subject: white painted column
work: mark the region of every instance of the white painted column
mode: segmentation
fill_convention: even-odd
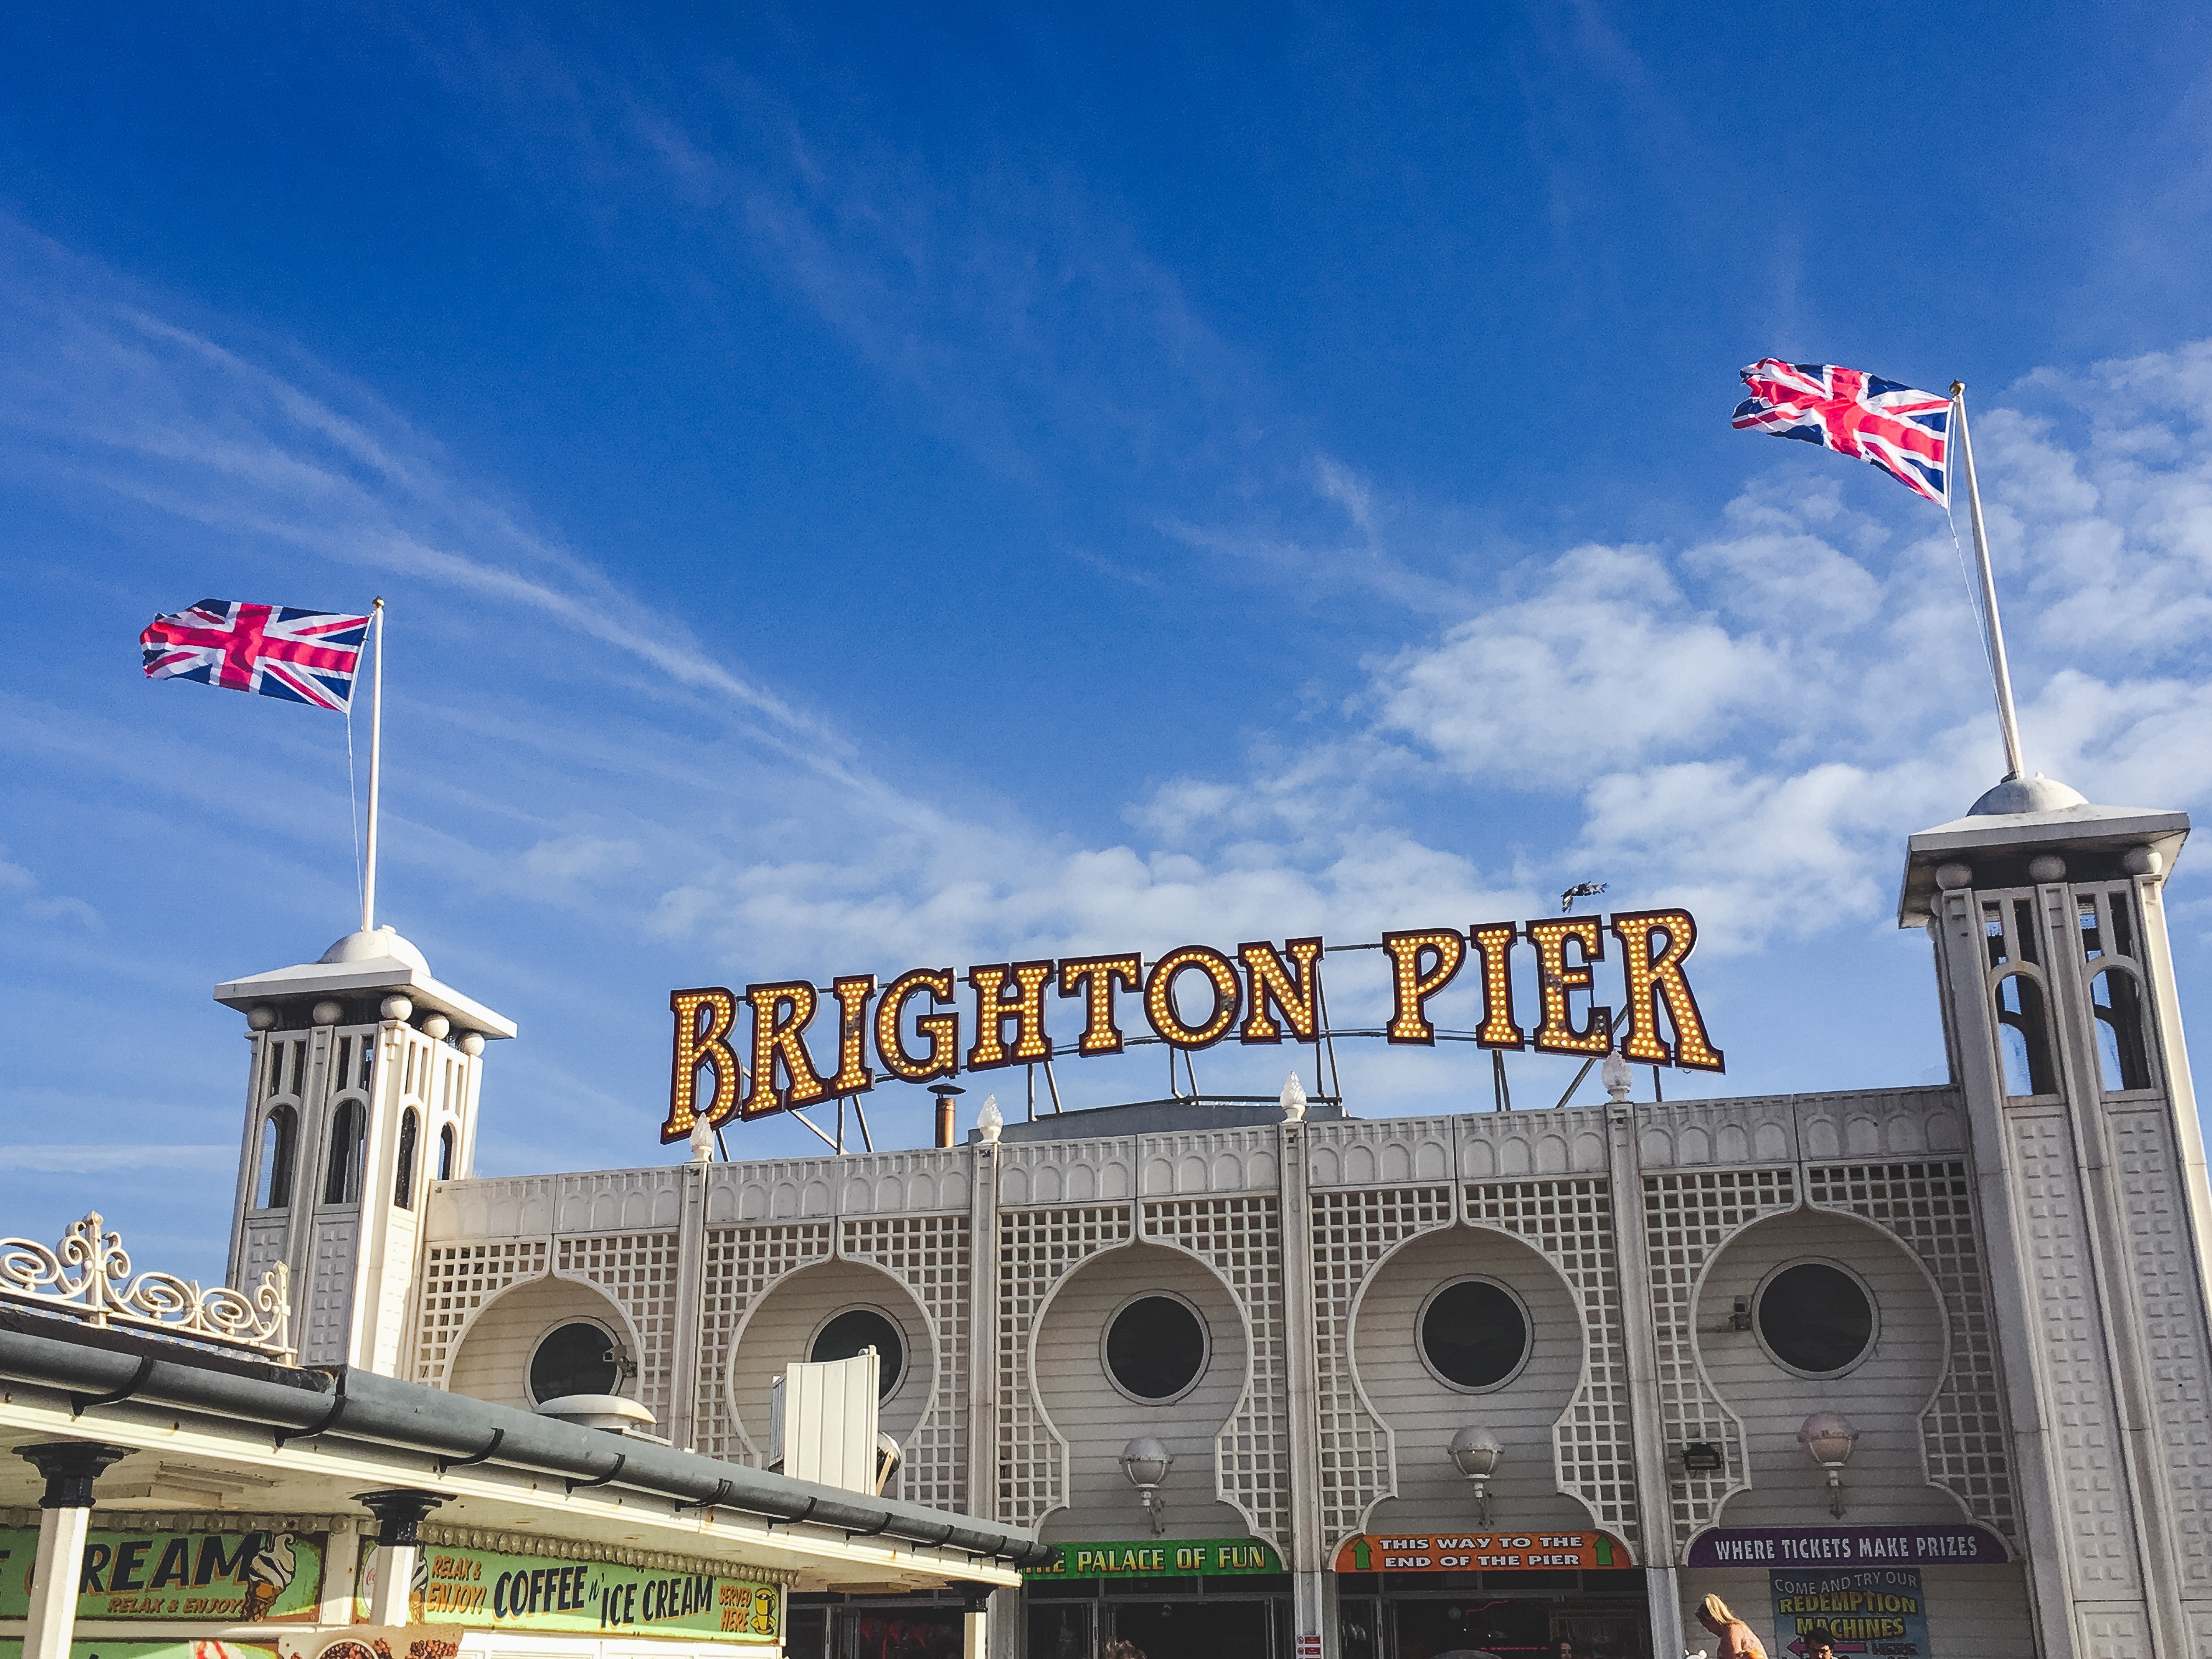
[[[1656,1338],[1646,1297],[1631,1295],[1631,1287],[1649,1286],[1650,1275],[1640,1160],[1633,1107],[1619,1103],[1607,1105],[1609,1176],[1615,1265],[1624,1316],[1622,1327],[1629,1379],[1630,1423],[1638,1487],[1638,1559],[1644,1565],[1654,1659],[1677,1659],[1686,1650],[1671,1504],[1671,1467],[1659,1409]]]
[[[713,1164],[700,1163],[683,1165],[678,1176],[681,1200],[678,1230],[678,1275],[675,1308],[688,1311],[678,1320],[671,1376],[666,1432],[677,1448],[696,1450],[697,1431],[695,1413],[699,1393],[700,1347],[697,1311],[703,1295],[705,1188]],[[702,1527],[712,1520],[711,1510],[701,1510]]]
[[[378,1527],[375,1571],[369,1592],[368,1622],[374,1625],[403,1626],[410,1622],[409,1601],[419,1549],[418,1526],[426,1515],[446,1501],[443,1496],[415,1489],[394,1488],[359,1494],[357,1499],[377,1516]]]
[[[997,1336],[999,1328],[998,1245],[1001,1145],[994,1140],[980,1140],[971,1146],[971,1210],[969,1241],[969,1425],[966,1512],[982,1520],[998,1517],[999,1423]]]
[[[103,1469],[129,1455],[129,1449],[92,1442],[57,1442],[19,1447],[16,1454],[33,1464],[45,1479],[38,1545],[35,1553],[23,1646],[24,1659],[68,1659],[72,1640],[82,1555],[88,1529],[94,1479]]]
[[[412,1544],[386,1546],[380,1543],[375,1559],[375,1574],[372,1583],[368,1610],[368,1623],[378,1626],[404,1626],[409,1624],[409,1595],[419,1547]]]
[[[319,1623],[327,1626],[344,1626],[353,1622],[362,1540],[361,1529],[349,1521],[336,1520],[329,1533],[322,1592],[316,1615]]]
[[[23,1646],[24,1659],[68,1659],[72,1639],[77,1596],[77,1582],[91,1515],[88,1507],[42,1508]]]
[[[1301,1121],[1285,1121],[1279,1129],[1279,1207],[1285,1339],[1287,1413],[1291,1491],[1290,1558],[1292,1581],[1293,1651],[1297,1659],[1339,1659],[1340,1644],[1334,1577],[1325,1553],[1331,1540],[1322,1535],[1317,1393],[1317,1351],[1311,1311],[1314,1303],[1307,1126]]]

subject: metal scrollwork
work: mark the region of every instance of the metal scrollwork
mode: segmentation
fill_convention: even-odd
[[[73,1224],[53,1249],[23,1237],[0,1238],[0,1297],[27,1301],[41,1308],[73,1314],[98,1327],[113,1321],[155,1328],[166,1334],[257,1350],[290,1364],[297,1356],[289,1339],[290,1309],[288,1267],[278,1261],[251,1293],[221,1285],[204,1291],[198,1283],[155,1270],[132,1276],[131,1261],[118,1232],[103,1231],[104,1218],[95,1211]]]

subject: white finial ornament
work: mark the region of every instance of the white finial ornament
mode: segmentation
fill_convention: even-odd
[[[1284,1121],[1287,1122],[1303,1121],[1306,1115],[1308,1103],[1307,1097],[1297,1073],[1293,1072],[1288,1077],[1280,1095],[1280,1102]]]
[[[1609,1097],[1613,1103],[1627,1103],[1632,1085],[1632,1068],[1617,1048],[1607,1054],[1601,1067],[1601,1080]]]
[[[994,1094],[987,1097],[977,1115],[976,1127],[982,1140],[987,1143],[995,1143],[1000,1140],[1003,1125],[1003,1116]]]
[[[696,1119],[689,1137],[690,1151],[690,1161],[693,1163],[707,1163],[712,1160],[715,1146],[714,1126],[708,1117],[700,1116]]]

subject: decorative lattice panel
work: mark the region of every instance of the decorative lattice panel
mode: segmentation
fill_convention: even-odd
[[[933,1400],[906,1446],[891,1494],[932,1507],[967,1513],[967,1463],[969,1411],[969,1218],[956,1214],[845,1218],[840,1254],[878,1267],[905,1285],[921,1305],[929,1325],[936,1357]]]
[[[1814,1206],[1855,1214],[1884,1229],[1912,1250],[1936,1282],[1949,1329],[1948,1365],[1936,1393],[1920,1419],[1923,1453],[1930,1482],[1954,1492],[1972,1515],[2017,1546],[2016,1516],[1995,1338],[1968,1169],[1962,1161],[1808,1167],[1807,1199]]]
[[[2057,1112],[2013,1109],[2004,1119],[2012,1138],[2030,1261],[2033,1335],[2041,1346],[2042,1369],[2064,1432],[2051,1437],[2060,1466],[2061,1532],[2084,1599],[2125,1601],[2142,1594],[2118,1411],[2106,1375],[2103,1312],[2099,1309],[2086,1206],[2075,1180],[2073,1133]]]
[[[2140,1304],[2146,1364],[2158,1426],[2156,1445],[2166,1463],[2174,1517],[2173,1550],[2185,1596],[2201,1597],[2212,1591],[2212,1410],[2208,1409],[2208,1359],[2204,1303],[2195,1269],[2190,1226],[2166,1107],[2153,1111],[2114,1113],[2108,1121]]]
[[[1751,1222],[1796,1206],[1795,1171],[1785,1169],[1654,1175],[1644,1177],[1644,1218],[1650,1277],[1651,1316],[1656,1340],[1658,1395],[1663,1443],[1671,1459],[1688,1443],[1704,1443],[1723,1449],[1725,1468],[1711,1475],[1674,1471],[1671,1503],[1676,1547],[1685,1547],[1693,1534],[1714,1523],[1727,1497],[1747,1486],[1741,1422],[1712,1390],[1698,1368],[1694,1320],[1694,1292],[1704,1267],[1727,1240]]]
[[[1352,1310],[1361,1285],[1382,1257],[1410,1237],[1454,1224],[1451,1188],[1439,1185],[1374,1190],[1316,1191],[1311,1195],[1320,1493],[1325,1546],[1361,1529],[1367,1510],[1395,1491],[1393,1437],[1359,1390],[1352,1362]]]
[[[787,1274],[830,1255],[832,1222],[826,1220],[708,1228],[705,1233],[693,1431],[696,1449],[707,1455],[749,1463],[757,1462],[757,1451],[740,1427],[729,1403],[727,1376],[732,1345],[743,1319],[764,1292]]]
[[[1030,1528],[1066,1501],[1067,1443],[1050,1425],[1036,1390],[1029,1360],[1029,1344],[1044,1302],[1061,1279],[1090,1256],[1130,1241],[1133,1222],[1130,1206],[1002,1212],[1000,1216],[998,1325],[995,1343],[1000,1410],[998,1519]]]
[[[484,1304],[517,1282],[544,1277],[547,1270],[548,1243],[541,1239],[492,1243],[433,1244],[426,1249],[413,1374],[416,1382],[441,1389],[447,1387],[452,1359],[465,1331]]]
[[[348,1363],[356,1263],[360,1225],[357,1216],[346,1215],[315,1222],[310,1261],[311,1272],[301,1351],[301,1363],[310,1364]]]
[[[638,1340],[638,1398],[662,1423],[670,1419],[678,1255],[678,1233],[670,1231],[564,1237],[557,1241],[556,1276],[591,1284],[614,1300],[630,1321]]]
[[[1586,1504],[1595,1524],[1640,1549],[1627,1358],[1623,1328],[1620,1278],[1613,1250],[1610,1182],[1600,1178],[1474,1185],[1466,1193],[1469,1221],[1510,1233],[1534,1247],[1560,1272],[1579,1299],[1585,1330],[1585,1366],[1581,1383],[1553,1428],[1559,1486]]]
[[[1143,1206],[1145,1236],[1184,1249],[1206,1263],[1227,1284],[1243,1313],[1249,1331],[1246,1388],[1216,1442],[1216,1494],[1244,1514],[1255,1534],[1289,1552],[1291,1458],[1279,1201],[1270,1195],[1146,1202]]]

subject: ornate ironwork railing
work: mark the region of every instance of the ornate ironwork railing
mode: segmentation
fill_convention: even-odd
[[[291,1343],[288,1267],[280,1261],[251,1293],[220,1285],[204,1290],[198,1282],[155,1270],[134,1275],[118,1232],[103,1231],[104,1218],[96,1212],[71,1224],[59,1243],[52,1248],[20,1237],[0,1238],[0,1299],[17,1300],[104,1327],[112,1322],[153,1329],[168,1335],[258,1351],[289,1364],[296,1360],[296,1347]]]

